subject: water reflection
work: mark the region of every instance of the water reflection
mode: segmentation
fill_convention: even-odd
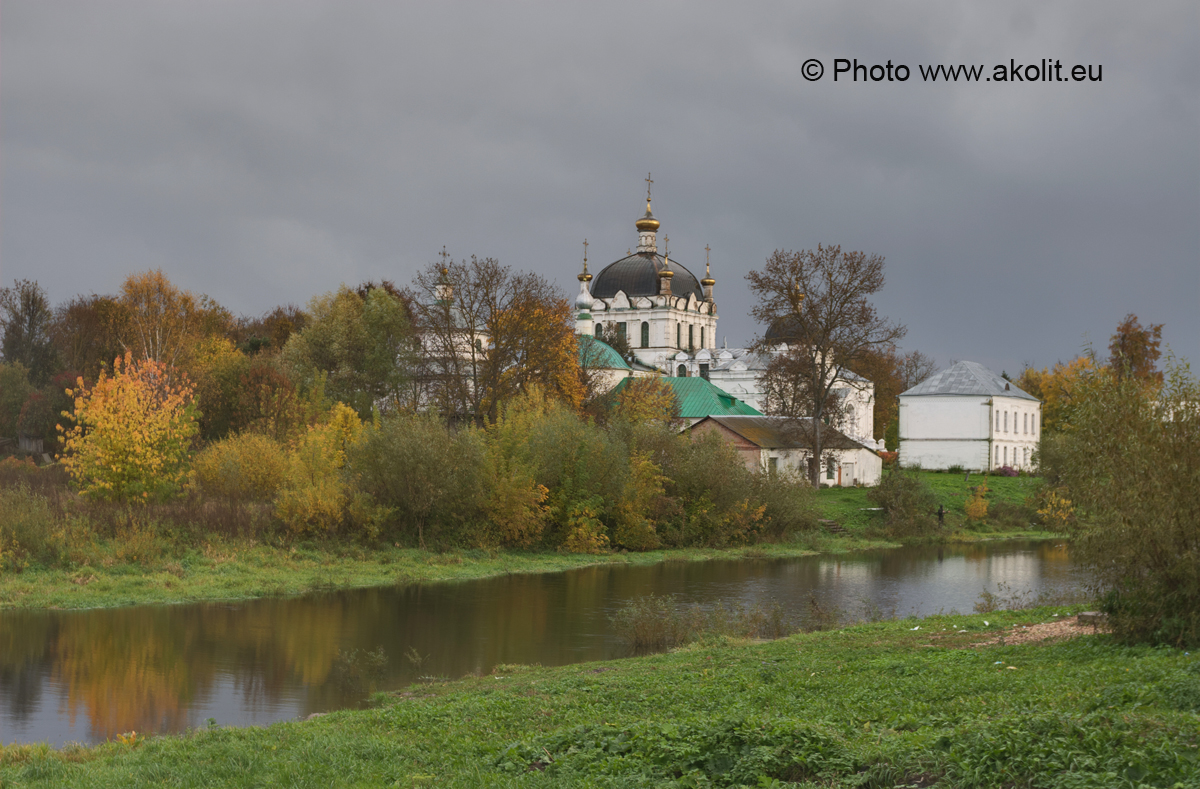
[[[497,663],[562,664],[620,656],[625,648],[611,635],[609,616],[628,599],[647,594],[672,594],[700,604],[776,599],[798,613],[815,597],[824,610],[856,611],[871,608],[900,615],[971,610],[981,591],[1006,583],[1014,591],[1057,590],[1077,586],[1064,545],[1045,543],[910,548],[793,560],[749,560],[662,564],[648,567],[596,566],[563,573],[323,594],[240,603],[64,612],[0,611],[0,741],[97,741],[128,731],[180,731],[214,718],[224,726],[263,723],[361,703],[369,690],[346,660],[382,647],[389,660],[377,683],[380,690],[401,687],[427,675],[452,677],[490,672]]]

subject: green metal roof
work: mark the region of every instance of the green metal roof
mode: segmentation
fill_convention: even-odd
[[[631,370],[630,366],[611,346],[600,340],[588,335],[579,335],[578,340],[579,354],[579,365],[594,368]]]
[[[679,417],[686,419],[697,419],[712,415],[729,416],[740,415],[761,417],[761,413],[746,403],[730,395],[701,377],[664,377],[659,380],[673,389],[679,408]],[[613,390],[613,395],[618,395],[633,379],[623,379]]]

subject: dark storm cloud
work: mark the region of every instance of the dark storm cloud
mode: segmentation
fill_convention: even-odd
[[[0,44],[4,279],[36,277],[57,301],[83,291],[114,292],[129,272],[161,266],[175,282],[250,314],[369,277],[406,282],[445,245],[452,256],[485,255],[550,276],[573,293],[584,236],[597,268],[633,246],[647,169],[655,172],[655,207],[676,258],[697,273],[711,243],[723,335],[741,345],[755,334],[743,273],[774,251],[833,243],[886,256],[890,283],[878,300],[881,311],[911,327],[906,347],[1010,370],[1074,356],[1088,339],[1100,347],[1126,312],[1161,323],[1174,350],[1195,360],[1200,346],[1199,26],[1194,4],[779,4],[479,4],[6,2]],[[1038,63],[1044,57],[1103,66],[1103,82],[1074,84],[924,83],[916,64]],[[905,83],[832,82],[833,58],[908,64],[913,76]],[[799,70],[810,56],[825,61],[826,77],[808,83]]]

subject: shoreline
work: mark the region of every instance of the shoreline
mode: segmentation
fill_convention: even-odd
[[[596,555],[546,552],[464,550],[441,553],[394,547],[368,549],[352,545],[297,545],[280,547],[247,541],[215,539],[173,557],[155,557],[153,564],[131,563],[61,569],[27,568],[23,573],[0,573],[0,611],[81,610],[149,605],[171,605],[298,596],[311,593],[437,582],[474,580],[507,575],[549,573],[607,564],[651,565],[666,562],[798,558],[806,556],[897,548],[906,545],[945,545],[1062,539],[1061,535],[1039,531],[965,532],[907,541],[812,532],[789,544],[764,544],[722,549],[691,548]]]

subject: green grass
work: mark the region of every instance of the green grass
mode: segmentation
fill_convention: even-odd
[[[429,581],[466,580],[502,575],[561,571],[599,563],[653,564],[665,561],[699,561],[716,558],[784,558],[813,554],[808,544],[761,545],[743,549],[686,549],[597,556],[546,551],[536,552],[466,550],[443,553],[393,547],[365,548],[353,545],[273,546],[253,541],[213,539],[200,547],[180,548],[178,553],[137,562],[116,562],[63,569],[49,569],[35,565],[19,573],[0,573],[0,608],[53,608],[70,609],[294,595],[314,591],[385,586]],[[872,544],[861,540],[846,543],[858,547]]]
[[[956,474],[928,471],[920,471],[919,476],[933,491],[939,502],[946,510],[945,523],[950,537],[968,538],[991,534],[998,529],[1029,532],[1026,536],[1041,536],[1042,533],[1027,529],[1014,529],[1011,524],[1001,524],[992,519],[982,524],[968,524],[963,507],[976,486],[986,481],[989,491],[985,497],[994,513],[996,503],[1013,507],[1023,507],[1035,495],[1042,479],[1035,477],[1022,477],[982,476],[972,473],[968,482],[964,473]],[[871,510],[877,506],[867,499],[869,488],[835,488],[822,488],[818,495],[818,502],[823,517],[834,521],[853,533],[870,534],[884,530],[884,513]]]
[[[1178,650],[1120,647],[1092,634],[1048,645],[966,646],[1015,625],[1051,620],[1052,610],[978,615],[867,624],[758,644],[717,639],[665,655],[555,668],[502,666],[491,676],[424,685],[378,697],[375,710],[335,712],[308,722],[282,723],[263,728],[206,728],[182,736],[140,737],[89,748],[9,747],[0,751],[0,782],[5,786],[457,787],[498,786],[788,786],[1119,787],[1199,786],[1200,662]]]
[[[846,527],[845,534],[831,535],[822,530],[800,535],[793,543],[730,549],[687,549],[597,556],[542,552],[468,550],[443,554],[389,546],[365,547],[350,543],[281,544],[270,539],[180,536],[169,530],[136,530],[119,539],[91,536],[85,545],[73,550],[78,557],[51,567],[32,562],[20,572],[0,572],[0,608],[53,608],[70,609],[296,595],[318,590],[374,587],[428,581],[471,579],[508,574],[560,571],[602,562],[651,564],[670,559],[689,561],[746,556],[784,558],[819,552],[842,552],[898,545],[884,535],[882,514],[868,511],[867,488],[826,488],[816,498],[822,516]],[[923,478],[933,487],[948,510],[947,531],[935,538],[954,541],[996,538],[992,528],[965,530],[962,508],[968,488],[961,476],[923,472]],[[989,501],[1024,501],[1037,479],[989,477]],[[1003,537],[1024,539],[1052,536],[1038,531],[1006,531]]]

